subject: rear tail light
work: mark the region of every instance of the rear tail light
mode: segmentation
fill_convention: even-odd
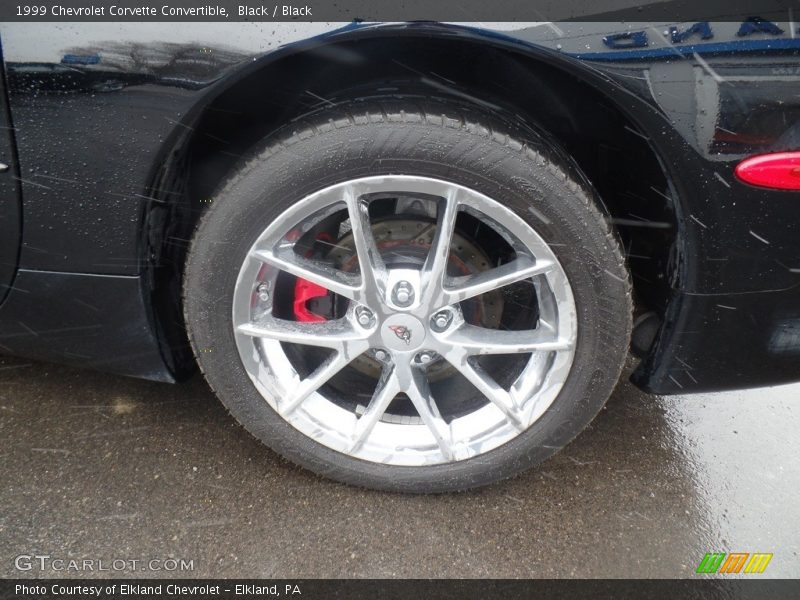
[[[736,176],[743,182],[756,186],[774,189],[787,190],[800,190],[800,152],[781,152],[754,156],[746,159],[737,165],[735,172]]]

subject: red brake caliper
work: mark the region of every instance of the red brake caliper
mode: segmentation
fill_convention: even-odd
[[[328,321],[325,317],[316,314],[310,311],[307,306],[307,301],[317,298],[328,296],[328,290],[322,286],[297,277],[295,285],[293,305],[293,311],[296,319],[300,322],[307,322],[318,323]],[[332,242],[332,237],[326,233],[320,233],[317,237],[318,240],[323,240]]]
[[[312,299],[327,296],[328,290],[317,284],[299,278],[296,280],[293,306],[294,314],[297,320],[301,322],[326,322],[326,318],[313,313],[307,308],[306,303]]]

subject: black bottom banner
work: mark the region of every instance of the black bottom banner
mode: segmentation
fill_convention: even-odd
[[[184,599],[188,600],[273,598],[371,600],[427,600],[431,599],[480,600],[496,598],[507,600],[539,598],[568,598],[572,600],[606,598],[637,598],[673,600],[688,598],[733,598],[782,600],[800,598],[800,580],[703,579],[691,580],[319,580],[312,579],[282,580],[180,580],[47,579],[41,580],[0,580],[0,598],[25,600],[42,599],[64,600],[98,598],[109,599]]]

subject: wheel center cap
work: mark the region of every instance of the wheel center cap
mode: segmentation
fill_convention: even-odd
[[[386,319],[380,326],[380,332],[382,340],[386,347],[398,351],[411,351],[420,347],[424,341],[426,336],[426,332],[425,328],[421,322],[413,316],[405,314],[396,314]]]

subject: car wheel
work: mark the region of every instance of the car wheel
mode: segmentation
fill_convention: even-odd
[[[234,417],[254,435],[283,456],[318,473],[347,483],[389,490],[435,492],[466,489],[508,477],[546,459],[576,436],[598,412],[616,384],[627,352],[631,326],[630,283],[619,244],[603,213],[599,200],[572,160],[544,135],[527,126],[451,102],[408,97],[351,102],[312,113],[270,136],[219,190],[195,233],[185,273],[184,306],[191,341],[204,376]]]

